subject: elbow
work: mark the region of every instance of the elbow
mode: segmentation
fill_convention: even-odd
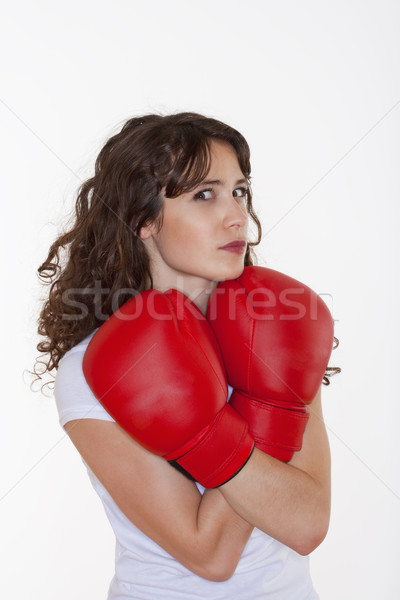
[[[326,533],[320,535],[308,536],[308,539],[304,539],[299,543],[294,545],[293,549],[299,554],[303,556],[306,556],[310,554],[322,543],[326,536]]]
[[[202,573],[198,573],[204,578],[210,581],[215,582],[223,582],[229,580],[233,575],[236,569],[236,565],[222,564],[215,563],[207,565],[203,570],[202,568]]]
[[[303,556],[307,556],[317,548],[324,540],[327,534],[329,526],[329,517],[327,518],[321,518],[318,522],[314,521],[307,530],[303,530],[303,534],[295,542],[292,547],[297,553]]]
[[[208,572],[196,573],[205,579],[212,582],[222,582],[227,581],[231,577],[223,573],[219,573],[212,571],[206,571]]]
[[[237,565],[237,561],[227,559],[227,556],[222,559],[215,559],[207,561],[207,563],[198,568],[194,572],[203,578],[213,582],[223,582],[228,580],[232,577],[235,572]]]
[[[311,503],[306,512],[302,521],[302,525],[300,535],[296,536],[296,541],[293,549],[301,555],[306,556],[313,552],[324,540],[328,532],[330,519],[330,495],[325,494],[321,495],[316,495],[314,503]]]
[[[217,544],[211,547],[208,545],[193,555],[192,553],[190,562],[182,563],[188,568],[197,575],[209,581],[216,582],[223,582],[229,580],[234,574],[238,565],[243,549],[242,545],[238,545],[233,543],[229,545],[225,544],[221,545]]]

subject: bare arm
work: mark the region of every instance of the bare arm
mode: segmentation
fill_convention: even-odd
[[[115,423],[86,419],[69,422],[65,428],[81,455],[127,517],[142,531],[189,569],[207,579],[218,581],[226,580],[233,574],[253,527],[257,527],[302,554],[308,554],[321,542],[327,532],[330,506],[330,454],[325,428],[322,420],[321,399],[319,393],[310,407],[310,418],[306,429],[302,450],[294,456],[290,464],[284,464],[256,449],[248,462],[239,474],[229,482],[215,490],[207,490],[202,497],[195,484],[176,471],[165,460],[146,451]]]
[[[320,390],[309,408],[310,416],[304,436],[302,450],[295,455],[288,465],[256,449],[243,469],[231,480],[219,488],[220,492],[232,507],[247,521],[301,554],[308,554],[322,542],[328,529],[330,510],[330,454],[328,441],[322,415],[321,398]]]
[[[72,441],[85,461],[110,494],[123,513],[145,534],[152,539],[186,567],[200,576],[213,581],[222,581],[232,576],[253,528],[232,509],[218,490],[207,490],[202,496],[194,484],[168,464],[165,460],[146,451],[115,423],[90,419],[69,421],[65,427]]]

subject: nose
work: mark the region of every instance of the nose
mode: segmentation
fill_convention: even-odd
[[[231,196],[227,201],[226,210],[224,218],[224,227],[227,229],[236,229],[238,230],[246,228],[248,221],[248,215],[246,206],[245,202],[242,202],[237,198]]]

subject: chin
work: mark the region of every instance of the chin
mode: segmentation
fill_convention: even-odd
[[[216,280],[220,282],[225,281],[232,280],[237,278],[242,274],[244,269],[244,265],[242,264],[234,268],[233,267],[222,270],[219,276],[217,276]]]

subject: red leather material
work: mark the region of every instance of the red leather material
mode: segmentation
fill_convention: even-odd
[[[249,423],[249,430],[256,440],[256,445],[270,454],[284,460],[290,460],[294,451],[300,449],[307,418],[305,405],[313,400],[321,384],[333,346],[333,321],[328,308],[319,296],[308,287],[296,280],[274,270],[261,267],[246,267],[238,279],[220,283],[212,295],[208,306],[207,317],[215,333],[221,348],[230,385],[236,389],[242,397],[232,396],[231,404]]]
[[[170,290],[164,294],[156,290],[149,290],[129,300],[101,326],[90,341],[83,360],[83,371],[87,382],[94,394],[116,422],[149,451],[179,463],[182,455],[186,455],[184,468],[192,475],[192,465],[199,483],[214,481],[213,472],[219,480],[227,480],[237,472],[251,453],[254,443],[248,432],[247,422],[240,418],[241,429],[237,427],[237,436],[229,440],[230,447],[226,446],[227,438],[221,425],[217,427],[216,422],[220,420],[228,427],[233,418],[225,417],[232,410],[226,402],[227,392],[226,375],[217,341],[205,317],[187,297],[175,290]],[[204,441],[211,438],[214,449],[211,457]],[[204,455],[198,450],[190,461],[191,451],[199,444],[204,448]]]
[[[206,488],[213,488],[221,485],[233,477],[247,461],[254,447],[254,441],[248,432],[248,424],[227,402],[224,408],[219,412],[211,427],[201,441],[194,445],[192,449],[178,460],[179,464]]]
[[[230,400],[231,406],[251,425],[250,429],[256,446],[266,453],[284,462],[288,462],[292,457],[294,452],[301,450],[303,436],[309,417],[308,413],[292,409],[282,408],[276,405],[266,403],[249,397],[237,391],[233,391]]]

